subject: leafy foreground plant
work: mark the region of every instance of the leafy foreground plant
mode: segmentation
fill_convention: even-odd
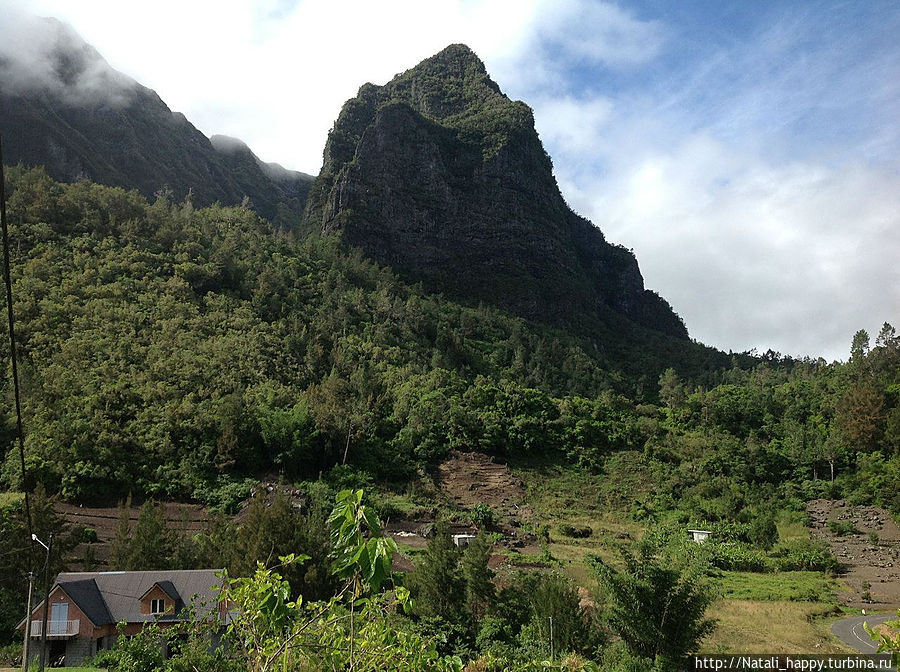
[[[232,615],[227,634],[239,647],[249,671],[333,669],[353,670],[440,671],[462,669],[461,659],[454,657],[440,657],[432,644],[414,633],[398,630],[390,621],[397,608],[411,609],[408,590],[395,586],[387,593],[378,592],[391,578],[391,561],[397,548],[393,540],[382,536],[380,522],[374,512],[362,503],[363,490],[344,490],[338,494],[336,505],[328,519],[333,550],[334,573],[345,582],[339,593],[326,602],[304,604],[301,596],[291,602],[289,585],[278,573],[261,565],[252,577],[229,579],[226,575],[220,597]],[[286,556],[281,559],[283,565],[305,562],[306,556]]]
[[[897,612],[898,620],[886,622],[886,625],[894,628],[896,634],[892,635],[886,632],[879,632],[870,627],[868,623],[864,623],[865,629],[872,639],[878,642],[878,653],[892,653],[895,664],[900,656],[900,608]]]

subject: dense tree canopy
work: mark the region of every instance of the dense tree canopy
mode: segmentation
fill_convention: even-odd
[[[40,170],[10,169],[8,183],[15,303],[27,431],[27,464],[37,481],[71,499],[118,499],[128,494],[216,499],[216,490],[247,474],[277,471],[294,478],[314,476],[344,461],[382,477],[401,477],[456,446],[500,454],[564,452],[589,463],[583,444],[603,435],[601,449],[621,447],[630,441],[621,403],[588,401],[603,393],[656,394],[652,381],[670,343],[660,335],[659,350],[621,338],[593,345],[481,306],[465,307],[400,282],[392,273],[333,241],[312,237],[299,241],[243,208],[194,208],[189,200],[172,204],[163,193],[151,204],[137,193],[84,182],[66,185],[53,182]],[[681,352],[686,370],[710,382],[716,353],[691,346]],[[17,465],[10,452],[1,474],[7,487],[20,483]],[[7,415],[4,438],[11,439],[11,418]]]

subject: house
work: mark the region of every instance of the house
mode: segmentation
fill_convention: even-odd
[[[112,647],[119,636],[117,624],[124,621],[124,635],[132,636],[140,632],[147,623],[158,623],[162,628],[190,619],[192,609],[224,623],[226,614],[218,599],[219,569],[194,570],[60,573],[50,591],[47,633],[47,664],[62,662],[68,666],[76,665],[100,651]],[[38,656],[43,614],[43,600],[32,612],[28,623],[32,640],[30,660]],[[27,623],[23,620],[17,628],[23,629]]]
[[[695,530],[689,529],[687,531],[690,536],[689,538],[696,543],[705,543],[709,538],[712,533],[711,531],[701,530]]]

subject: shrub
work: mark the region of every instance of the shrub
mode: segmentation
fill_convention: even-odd
[[[592,528],[589,526],[576,526],[568,524],[561,524],[557,527],[557,531],[564,536],[574,538],[586,538],[591,536],[593,532]]]
[[[830,520],[828,523],[828,527],[831,532],[837,536],[845,536],[859,533],[859,531],[851,521],[840,521]]]
[[[762,551],[755,549],[744,543],[720,544],[707,542],[703,547],[712,566],[723,570],[760,572],[772,571],[776,564]]]
[[[21,665],[22,643],[11,643],[11,644],[0,646],[0,665],[15,667]]]
[[[778,532],[774,517],[770,514],[758,514],[753,518],[749,524],[748,535],[749,542],[756,547],[768,550],[778,539]]]
[[[239,510],[241,504],[250,496],[254,483],[252,479],[240,479],[220,474],[216,479],[206,482],[196,483],[193,494],[194,498],[204,503],[214,512],[233,514]]]
[[[488,506],[481,503],[477,503],[472,508],[470,512],[470,517],[472,522],[477,528],[485,530],[492,528],[495,522],[495,515],[492,509]]]
[[[839,563],[829,550],[825,543],[817,540],[807,539],[794,539],[782,543],[773,551],[772,555],[776,560],[776,566],[781,571],[812,571],[835,572],[839,569]]]

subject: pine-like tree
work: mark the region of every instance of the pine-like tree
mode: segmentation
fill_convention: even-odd
[[[424,616],[434,616],[456,621],[462,613],[465,603],[465,584],[459,570],[459,549],[453,544],[446,523],[439,523],[433,536],[429,540],[421,561],[410,576],[411,589],[415,597],[419,613]]]
[[[621,637],[632,653],[652,660],[660,658],[670,664],[677,664],[698,647],[700,642],[715,628],[715,622],[705,617],[705,612],[713,600],[713,596],[703,583],[701,573],[693,568],[678,568],[656,558],[648,545],[643,545],[636,555],[624,552],[625,568],[618,572],[595,556],[592,560],[599,578],[609,597],[606,618],[610,627]]]
[[[476,623],[488,611],[495,594],[495,587],[493,583],[494,572],[488,566],[491,555],[491,547],[482,531],[475,540],[465,549],[460,562],[460,572],[465,585],[465,609]]]

